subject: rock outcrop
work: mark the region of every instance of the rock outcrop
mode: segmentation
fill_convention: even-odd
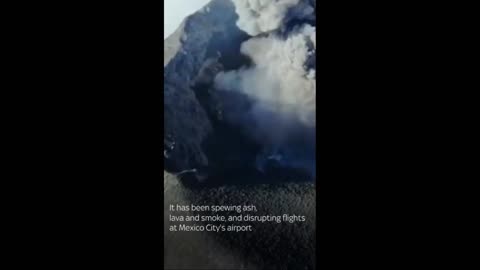
[[[237,19],[232,2],[223,0],[214,0],[198,12],[188,17],[174,33],[165,41],[164,64],[164,119],[166,168],[173,172],[179,172],[190,169],[209,166],[209,161],[202,146],[209,135],[214,132],[211,120],[206,112],[215,105],[200,103],[193,88],[199,83],[211,83],[215,75],[220,69],[211,70],[206,64],[216,61],[221,54],[222,60],[227,68],[231,67],[243,57],[239,53],[239,47],[242,41],[248,37],[234,25]]]

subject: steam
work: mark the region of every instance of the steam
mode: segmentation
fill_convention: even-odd
[[[219,73],[214,80],[217,89],[236,91],[243,93],[255,101],[252,111],[253,116],[258,122],[263,122],[262,115],[269,112],[289,121],[295,120],[309,127],[315,127],[315,72],[313,68],[307,69],[306,63],[308,59],[314,57],[315,49],[315,27],[305,25],[285,40],[275,37],[276,36],[253,38],[248,40],[242,44],[240,52],[250,57],[254,65],[249,68]],[[266,123],[258,123],[260,127]],[[264,119],[268,122],[272,119]]]
[[[231,0],[234,2],[236,11],[239,17],[237,24],[238,27],[250,35],[255,36],[259,34],[269,32],[280,28],[291,20],[298,18],[314,18],[314,9],[307,0]]]
[[[312,16],[313,10],[308,1],[292,0],[263,1],[259,0],[232,0],[235,4],[238,17],[237,25],[253,37],[244,42],[241,46],[241,53],[251,58],[252,65],[235,70],[221,72],[216,75],[214,83],[217,90],[232,91],[246,96],[251,102],[251,106],[246,110],[239,112],[238,108],[225,111],[225,116],[227,120],[241,125],[248,135],[262,144],[264,148],[257,159],[257,165],[262,171],[265,161],[271,160],[283,165],[304,169],[315,175],[315,108],[316,84],[315,61],[316,44],[315,39],[316,31],[315,27],[308,24],[299,24],[290,29],[285,34],[285,25],[294,18],[303,18]]]

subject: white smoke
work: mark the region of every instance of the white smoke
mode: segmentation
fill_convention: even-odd
[[[238,27],[250,35],[255,36],[259,34],[269,32],[280,28],[291,19],[298,18],[310,18],[314,16],[314,9],[307,0],[232,0],[235,5],[236,12],[239,17],[237,24]]]
[[[306,23],[314,16],[314,8],[310,5],[313,1],[303,0],[232,0],[235,4],[236,11],[239,17],[237,24],[242,30],[253,36],[241,44],[241,53],[249,57],[251,61],[251,66],[234,70],[217,73],[214,82],[216,90],[231,91],[246,96],[251,102],[250,107],[232,104],[231,108],[225,108],[225,119],[243,127],[243,131],[263,146],[262,152],[257,158],[257,166],[261,171],[263,166],[269,160],[295,168],[307,169],[314,178],[315,172],[315,160],[314,152],[315,146],[314,135],[316,123],[316,106],[315,102],[316,88],[315,54],[316,50],[316,28]]]
[[[249,114],[248,125],[256,128],[255,134],[275,144],[281,144],[285,137],[288,137],[289,128],[294,124],[299,124],[311,128],[315,128],[315,70],[307,68],[305,64],[309,57],[314,57],[315,49],[315,28],[309,25],[305,25],[293,32],[286,40],[273,36],[252,38],[244,42],[241,47],[241,52],[251,58],[254,66],[231,71],[219,73],[215,79],[215,87],[222,90],[239,92],[248,96],[254,103],[250,112],[244,113]]]

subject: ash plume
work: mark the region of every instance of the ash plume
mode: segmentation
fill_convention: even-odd
[[[290,21],[296,19],[314,19],[314,2],[306,0],[232,0],[235,5],[235,10],[239,17],[237,25],[240,29],[252,36],[273,31],[286,25]]]
[[[315,69],[306,69],[306,62],[314,55],[315,49],[314,34],[316,29],[306,24],[284,41],[274,36],[253,38],[243,43],[241,47],[241,52],[250,57],[254,65],[248,68],[219,73],[214,80],[217,89],[242,92],[253,100],[255,105],[252,113],[261,115],[265,111],[270,111],[287,119],[297,120],[307,126],[315,127]]]
[[[316,44],[315,39],[316,31],[315,27],[304,23],[296,24],[285,30],[288,20],[312,15],[313,7],[309,5],[309,1],[292,0],[262,1],[232,0],[235,4],[238,17],[237,25],[253,37],[244,42],[241,46],[241,53],[249,57],[252,64],[238,69],[218,73],[215,78],[214,83],[216,89],[222,91],[235,91],[248,97],[251,102],[251,106],[239,116],[239,109],[233,109],[224,113],[227,120],[242,126],[246,133],[255,140],[264,145],[263,153],[259,164],[263,164],[266,159],[274,159],[281,163],[305,169],[315,175],[315,167],[314,163],[315,155],[315,118],[316,106],[315,102],[316,90],[315,58]]]

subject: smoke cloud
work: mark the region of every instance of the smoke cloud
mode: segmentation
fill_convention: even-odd
[[[247,111],[242,111],[240,116],[238,109],[226,110],[225,114],[226,119],[242,126],[247,134],[265,146],[256,164],[264,164],[267,160],[272,159],[286,166],[291,166],[308,170],[313,177],[315,173],[315,118],[316,106],[315,102],[316,88],[315,57],[316,45],[315,40],[316,30],[314,26],[302,23],[293,27],[285,34],[286,21],[311,15],[313,8],[308,5],[308,1],[292,0],[263,1],[259,0],[232,0],[235,4],[237,13],[239,17],[237,23],[240,28],[255,37],[250,38],[241,45],[241,53],[251,58],[252,65],[235,70],[221,72],[216,75],[214,83],[217,90],[238,92],[246,96],[252,102]],[[254,36],[261,33],[268,34]]]
[[[315,72],[313,68],[307,69],[306,63],[308,59],[314,57],[315,49],[315,27],[305,25],[285,40],[273,36],[269,37],[252,38],[242,44],[241,52],[250,57],[254,65],[248,68],[220,73],[215,77],[215,85],[217,89],[242,92],[255,101],[254,111],[261,115],[266,111],[270,111],[274,114],[290,120],[294,118],[305,125],[311,127],[315,127]]]
[[[299,19],[314,18],[314,9],[309,1],[305,0],[231,0],[234,2],[236,11],[239,17],[237,24],[238,27],[250,35],[255,36],[262,33],[266,33],[280,28],[293,19]]]

